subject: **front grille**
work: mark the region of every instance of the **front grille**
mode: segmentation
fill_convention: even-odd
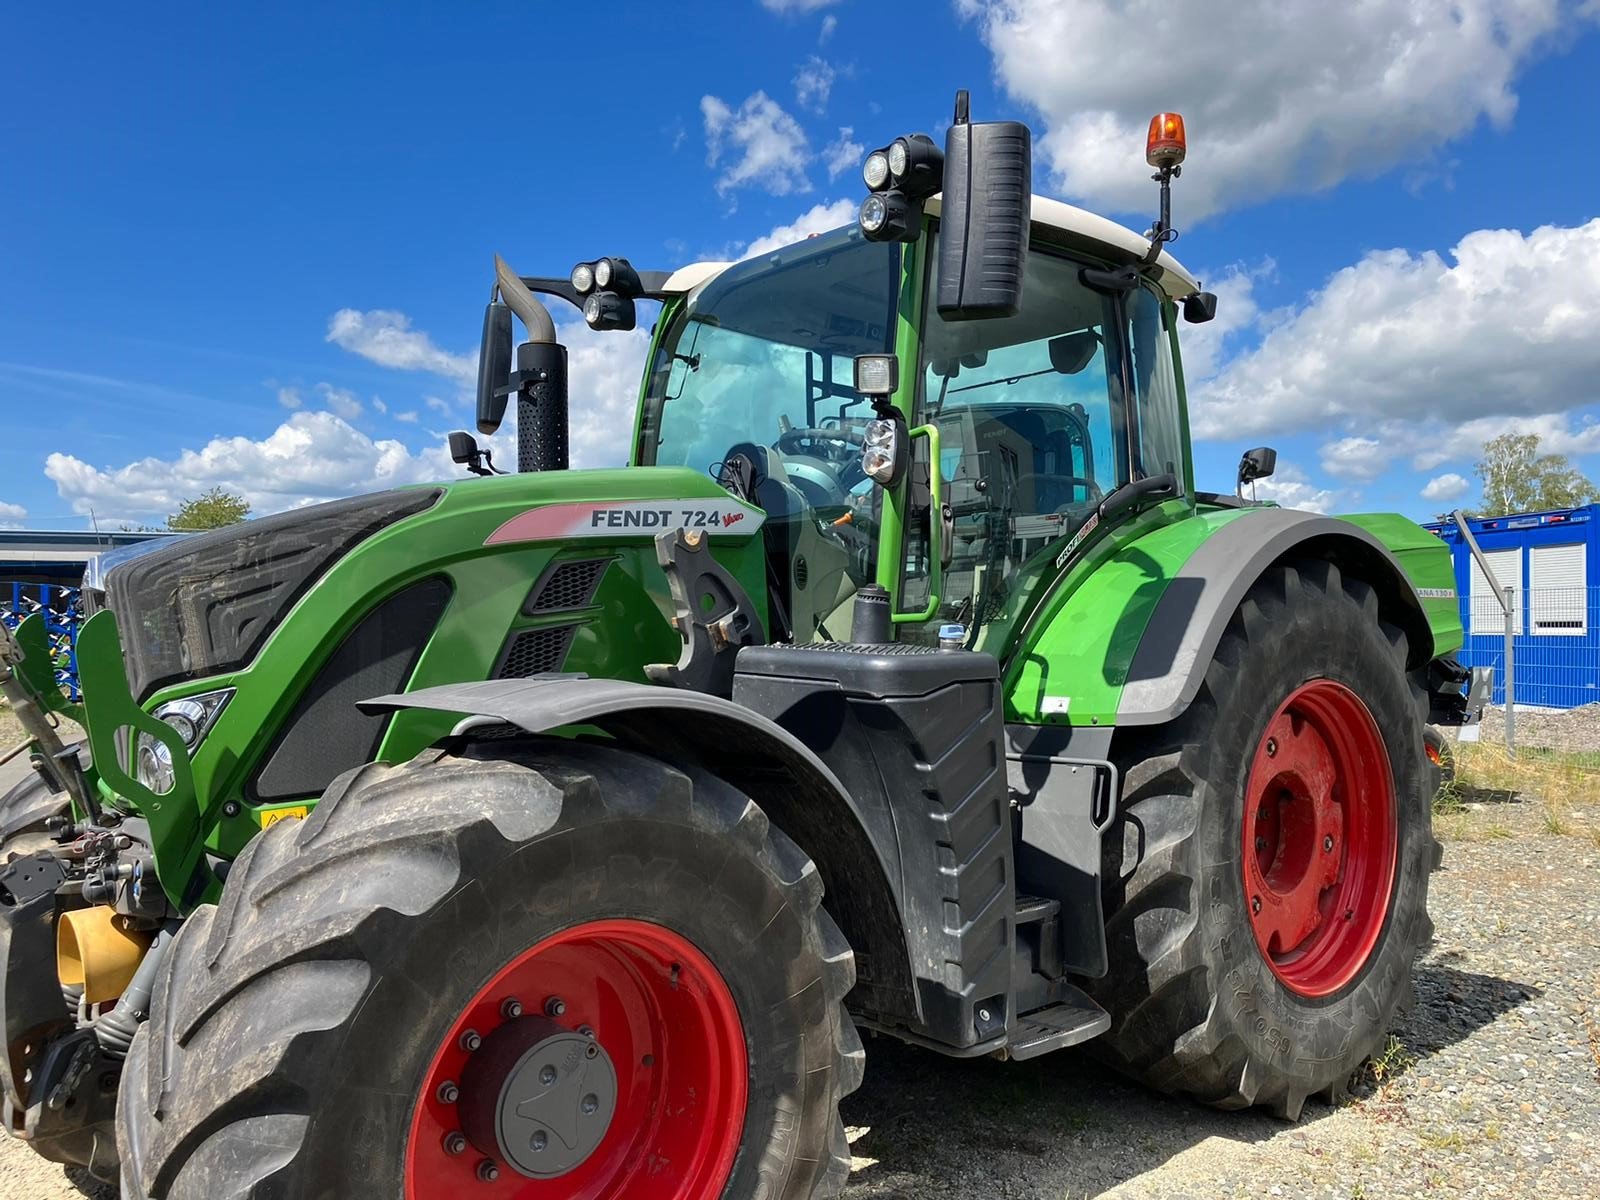
[[[495,673],[497,679],[527,678],[532,676],[559,671],[564,665],[577,625],[564,625],[521,631],[514,634],[503,652]]]
[[[569,560],[551,564],[536,583],[523,608],[525,614],[534,614],[564,611],[586,607],[591,603],[606,569],[614,559],[608,558]]]

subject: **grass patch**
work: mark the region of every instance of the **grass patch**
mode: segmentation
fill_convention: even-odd
[[[1434,812],[1445,817],[1462,812],[1469,803],[1491,804],[1519,800],[1537,803],[1542,808],[1544,832],[1554,835],[1578,834],[1600,838],[1593,822],[1600,814],[1600,754],[1589,752],[1566,752],[1537,748],[1521,748],[1514,759],[1502,744],[1486,743],[1463,743],[1455,746],[1455,774],[1434,799]],[[1511,831],[1497,820],[1485,833],[1491,838],[1509,836]],[[1578,819],[1580,812],[1588,821]]]

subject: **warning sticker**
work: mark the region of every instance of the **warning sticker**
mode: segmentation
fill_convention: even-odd
[[[274,809],[258,811],[257,816],[262,829],[268,828],[282,820],[289,818],[303,819],[309,814],[309,806],[301,805]]]
[[[509,519],[490,535],[485,545],[542,540],[599,539],[652,537],[661,532],[677,529],[698,530],[713,536],[754,534],[765,520],[761,510],[743,505],[729,496],[719,499],[702,498],[569,503],[549,505],[529,510]]]

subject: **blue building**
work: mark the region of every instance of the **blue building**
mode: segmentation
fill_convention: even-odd
[[[1583,507],[1471,520],[1467,523],[1501,585],[1515,588],[1513,613],[1516,705],[1568,709],[1600,701],[1600,504]],[[1505,613],[1452,521],[1425,526],[1451,546],[1466,638],[1460,661],[1467,666],[1493,666],[1497,674],[1493,704],[1504,704]]]

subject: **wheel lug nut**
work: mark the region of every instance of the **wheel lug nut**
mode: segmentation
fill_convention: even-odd
[[[519,1000],[512,998],[507,998],[501,1006],[501,1015],[508,1020],[513,1020],[523,1015],[523,1007]]]
[[[498,1166],[491,1159],[482,1159],[476,1169],[476,1177],[483,1182],[494,1182],[498,1180],[500,1173]]]
[[[449,1105],[455,1104],[459,1099],[460,1094],[458,1086],[453,1081],[445,1081],[440,1084],[436,1094],[440,1102]]]
[[[1276,756],[1278,745],[1274,738],[1269,737],[1266,742],[1265,747],[1266,754],[1270,757]]]
[[[586,1115],[591,1115],[597,1111],[598,1107],[598,1100],[595,1095],[591,1094],[583,1097],[581,1104],[581,1111]]]
[[[462,1049],[469,1053],[477,1052],[482,1043],[482,1038],[475,1030],[467,1029],[460,1037],[459,1044]]]
[[[546,1065],[541,1069],[540,1076],[541,1083],[547,1086],[554,1084],[557,1077],[557,1072],[555,1067],[551,1065]]]
[[[530,1140],[530,1148],[536,1152],[540,1152],[547,1146],[547,1136],[542,1130],[534,1132]]]
[[[1334,839],[1330,834],[1324,837],[1323,845],[1324,851],[1331,853],[1334,848]]]
[[[578,1028],[577,1032],[582,1036],[591,1040],[595,1038],[595,1032],[591,1026],[587,1025],[583,1025]]]
[[[1255,837],[1255,848],[1258,850],[1262,850],[1266,848],[1267,843],[1265,837]]]
[[[443,1140],[443,1146],[445,1153],[451,1156],[457,1156],[464,1152],[467,1146],[467,1140],[461,1132],[457,1131],[446,1134]]]
[[[1262,904],[1259,896],[1253,896],[1251,902],[1252,914],[1258,914],[1261,910]]]
[[[564,1015],[566,1011],[566,1004],[560,997],[551,996],[545,1003],[544,1009],[547,1016],[553,1018],[558,1018]]]

